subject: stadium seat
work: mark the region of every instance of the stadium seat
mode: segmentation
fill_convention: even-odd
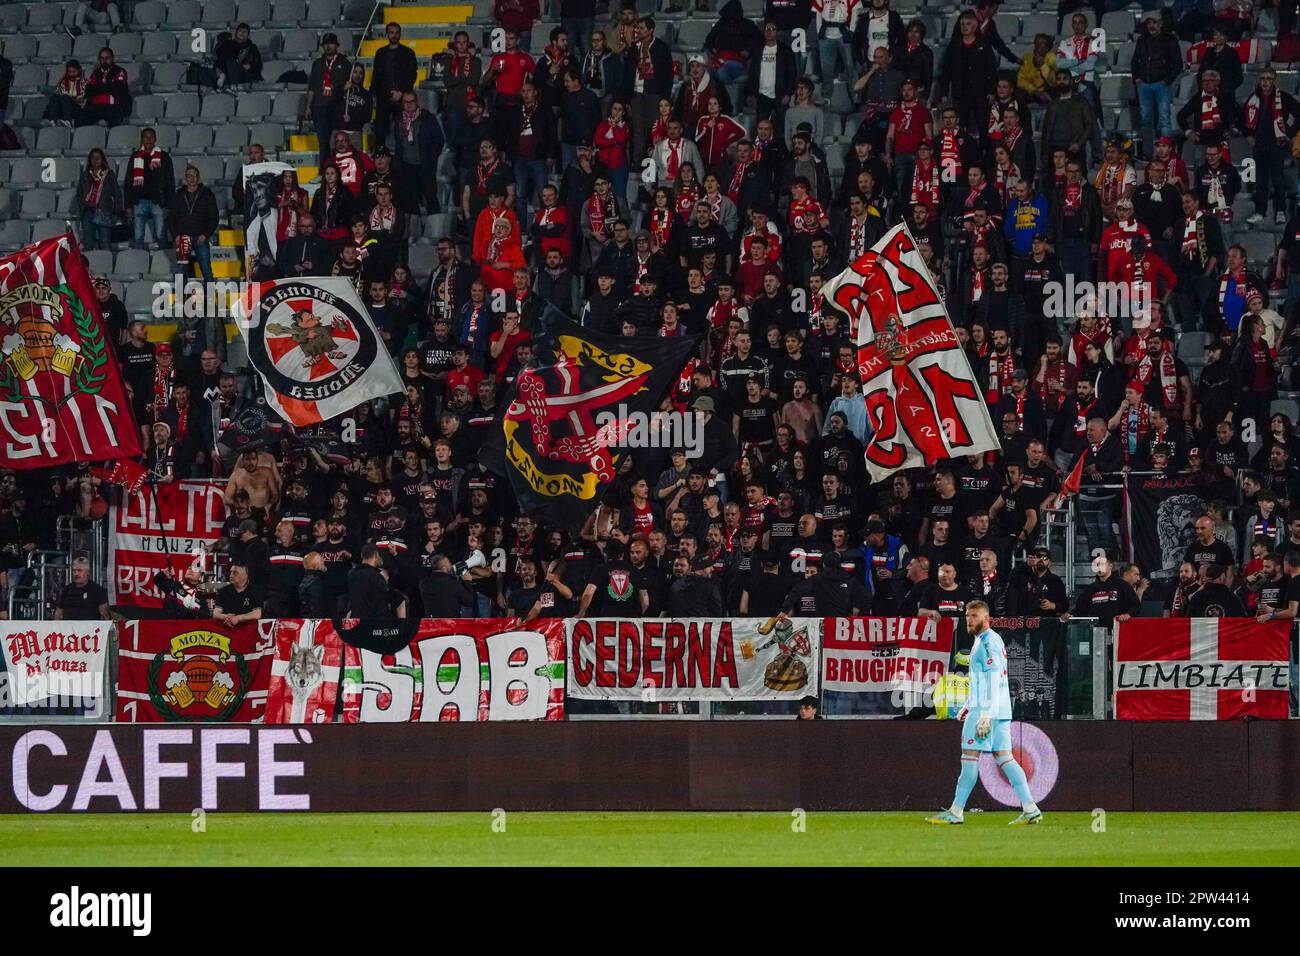
[[[220,93],[207,95],[203,99],[197,121],[204,124],[218,124],[227,122],[234,117],[237,106],[236,100],[229,96]]]
[[[158,90],[171,91],[180,89],[183,84],[188,65],[184,63],[162,62],[152,65],[151,89]]]
[[[54,213],[56,205],[56,195],[52,190],[28,189],[21,194],[19,210],[20,217],[29,221],[39,221]]]
[[[143,96],[133,99],[132,119],[141,124],[153,124],[163,116],[166,108],[166,99],[157,95],[150,94]]]
[[[271,112],[268,116],[290,123],[296,123],[303,114],[304,94],[297,91],[284,91],[276,95]]]
[[[167,4],[156,0],[144,0],[144,2],[132,4],[133,22],[145,30],[158,27],[165,21],[167,14]]]
[[[0,52],[13,63],[21,63],[35,58],[39,42],[35,36],[27,35],[18,35],[5,39],[0,45]],[[12,9],[7,6],[0,6],[0,10]]]
[[[196,0],[172,0],[167,5],[166,24],[170,27],[188,27],[198,23],[202,16],[202,8]]]
[[[139,141],[139,127],[131,126],[119,126],[107,131],[108,135],[106,150],[109,156],[119,156],[134,151]]]
[[[200,21],[206,26],[222,30],[232,31],[237,19],[236,5],[235,0],[206,0],[202,7]],[[251,27],[252,21],[248,21]]]
[[[284,144],[284,128],[281,124],[263,123],[252,126],[249,133],[249,143],[260,143],[270,152],[277,150]]]
[[[174,254],[166,250],[155,250],[150,255],[148,271],[148,275],[159,277],[170,277],[175,273],[177,266]]]
[[[271,19],[271,5],[269,0],[239,0],[237,11],[236,20],[240,22],[246,22],[250,24],[264,24]]]
[[[35,61],[46,63],[55,63],[61,66],[73,55],[73,43],[72,38],[65,34],[52,34],[39,38]],[[97,48],[92,56],[97,56],[98,48]]]
[[[165,116],[169,123],[177,123],[184,124],[194,121],[199,115],[201,108],[200,98],[197,94],[184,92],[167,97]],[[212,98],[229,99],[223,95],[212,94]]]
[[[61,5],[54,3],[41,3],[29,7],[26,25],[27,29],[34,33],[49,32],[63,25],[64,10]]]
[[[303,21],[303,25],[313,27],[325,27],[332,26],[338,22],[340,15],[340,5],[339,0],[308,0]]]
[[[32,153],[38,156],[57,156],[71,147],[72,131],[65,127],[42,128],[39,132]]]
[[[60,219],[47,219],[33,224],[31,236],[31,242],[37,242],[63,235],[68,231],[67,223]]]
[[[148,271],[150,254],[147,250],[126,249],[117,253],[114,266],[114,272],[117,277],[124,280],[138,279]]]
[[[306,5],[305,0],[275,0],[272,15],[266,26],[282,28],[296,27],[306,18]]]
[[[126,294],[123,300],[125,308],[131,316],[136,317],[151,318],[155,296],[152,281],[129,281],[126,287]],[[120,274],[116,278],[125,279]]]
[[[108,130],[101,127],[91,126],[76,129],[73,133],[71,147],[73,154],[79,157],[96,148],[106,149]]]
[[[91,250],[85,252],[88,263],[88,268],[92,275],[107,275],[113,271],[113,264],[114,254],[108,250]]]
[[[422,279],[428,276],[433,270],[436,257],[436,248],[432,245],[419,244],[410,247],[408,263],[414,275],[418,278]]]
[[[13,80],[11,86],[11,93],[25,92],[32,93],[39,91],[45,92],[47,88],[47,71],[45,67],[34,64],[15,65]]]
[[[16,219],[9,219],[0,224],[0,246],[7,250],[13,250],[25,245],[30,241],[31,227],[29,223]]]
[[[40,181],[42,165],[39,159],[23,157],[11,159],[9,167],[9,181],[13,186],[22,187],[36,185]]]
[[[185,154],[198,153],[208,150],[211,146],[213,132],[210,126],[197,124],[181,127],[178,134],[177,150]]]
[[[237,106],[236,114],[238,117],[254,121],[260,120],[271,114],[272,106],[272,99],[267,93],[253,92],[240,95]]]
[[[176,55],[176,39],[174,34],[163,32],[150,32],[144,36],[140,57],[145,60],[152,61],[171,61]]]
[[[241,153],[248,144],[248,127],[241,123],[228,123],[216,128],[214,132],[212,150],[218,153]]]
[[[25,5],[14,3],[0,4],[0,32],[14,32],[25,25],[27,17],[27,11]],[[6,56],[13,60],[13,57],[6,52]]]
[[[1045,13],[1037,12],[1024,16],[1019,35],[1024,41],[1027,47],[1031,47],[1034,36],[1041,33],[1052,37],[1054,47],[1057,34],[1055,13]]]

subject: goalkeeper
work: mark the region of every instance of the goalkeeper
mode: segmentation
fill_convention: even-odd
[[[1034,802],[1023,770],[1012,754],[1010,727],[1012,711],[1007,674],[1007,656],[1002,639],[990,626],[990,608],[984,601],[971,601],[966,606],[967,629],[974,638],[970,653],[969,692],[966,706],[958,717],[963,722],[961,768],[953,803],[950,808],[926,820],[935,824],[962,824],[964,808],[978,778],[980,752],[992,752],[998,765],[1011,783],[1022,803],[1022,812],[1010,825],[1038,824],[1044,815]]]

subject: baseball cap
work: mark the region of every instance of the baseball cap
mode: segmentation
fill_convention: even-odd
[[[691,407],[696,410],[706,412],[713,412],[716,410],[714,400],[708,396],[699,396],[694,401]]]
[[[156,348],[156,354],[172,354],[173,349],[170,343],[165,342],[157,344]]]
[[[1156,145],[1174,146],[1174,142],[1173,138],[1169,136],[1161,136],[1156,141]]]
[[[327,33],[322,37],[321,42],[322,47],[327,44],[333,44],[337,46],[339,42],[337,35],[334,33]]]

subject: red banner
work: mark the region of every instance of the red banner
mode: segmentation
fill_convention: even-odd
[[[230,628],[212,620],[123,622],[119,630],[119,665],[116,721],[123,722],[262,722],[265,713],[271,672],[273,621],[250,623]]]
[[[344,657],[345,646],[331,620],[306,620],[280,619],[275,622],[274,650],[265,722],[273,724],[329,723],[333,721]]]
[[[565,619],[541,619],[525,624],[516,619],[478,619],[458,620],[422,619],[408,646],[388,655],[346,644],[343,684],[343,721],[347,723],[487,720],[561,720],[564,714],[565,662]]]
[[[182,480],[145,486],[136,493],[123,492],[120,502],[110,508],[109,567],[113,569],[109,600],[114,604],[152,608],[162,607],[163,596],[152,583],[157,572],[169,566],[176,577],[198,557],[209,553],[213,543],[220,539],[226,515],[223,493],[224,483],[212,480]]]
[[[1118,719],[1143,720],[1226,720],[1246,717],[1287,719],[1289,715],[1289,646],[1291,621],[1261,623],[1249,618],[1171,618],[1167,619],[1135,619],[1119,623],[1115,646],[1115,712]]]
[[[986,403],[950,321],[935,282],[904,224],[899,224],[885,235],[864,255],[824,286],[825,303],[845,313],[855,334],[864,399],[873,434],[866,449],[866,463],[873,481],[878,481],[899,470],[1000,448]]]
[[[133,457],[141,454],[138,431],[113,350],[75,238],[70,234],[48,239],[0,259],[0,466],[19,469],[42,468],[64,463]]]
[[[865,695],[864,706],[859,712],[898,714],[918,706],[928,705],[927,694],[947,671],[953,641],[954,621],[950,619],[863,617],[825,618],[822,631],[823,676],[821,689]]]

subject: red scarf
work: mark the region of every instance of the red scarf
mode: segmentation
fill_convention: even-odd
[[[588,203],[588,212],[592,233],[599,234],[612,233],[613,224],[617,217],[617,210],[616,197],[611,190],[603,200],[597,193],[593,193]]]
[[[401,138],[410,143],[414,142],[414,123],[419,115],[419,109],[413,112],[401,111],[398,116],[398,122]]]
[[[1075,211],[1079,210],[1081,205],[1082,187],[1082,183],[1067,183],[1066,186],[1064,200],[1064,208],[1068,211]]]
[[[732,317],[737,314],[738,304],[734,299],[726,302],[719,300],[709,309],[707,315],[710,326],[717,329],[724,329]]]
[[[396,217],[398,213],[396,207],[391,204],[386,208],[377,204],[371,211],[368,218],[368,226],[373,231],[391,231],[395,228]]]
[[[670,138],[667,140],[668,156],[666,170],[668,178],[675,180],[678,175],[680,167],[680,154],[684,140],[679,139],[675,145]]]
[[[1175,360],[1172,349],[1167,342],[1162,349],[1159,369],[1160,381],[1165,408],[1173,408],[1176,402],[1178,393],[1178,385]],[[1144,354],[1136,366],[1136,377],[1146,386],[1154,373],[1154,363],[1149,355]]]
[[[683,220],[690,220],[699,195],[699,189],[697,185],[681,187],[675,201],[675,207],[678,214]]]
[[[1104,163],[1098,174],[1095,184],[1099,191],[1102,204],[1107,206],[1113,205],[1121,198],[1125,182],[1125,173],[1128,169],[1127,162],[1121,159],[1117,164]]]
[[[737,163],[736,168],[731,179],[727,192],[728,197],[735,204],[739,205],[739,198],[745,174],[750,164],[746,163]]]
[[[338,55],[322,57],[322,97],[332,97],[333,91],[332,67]]]
[[[1136,408],[1131,407],[1120,419],[1120,438],[1126,464],[1149,429],[1149,406],[1140,400]]]
[[[101,169],[90,172],[90,187],[84,198],[85,205],[90,208],[97,208],[99,204],[104,184],[106,180],[106,169]]]
[[[144,185],[145,165],[147,161],[150,170],[157,170],[161,167],[162,151],[156,146],[148,154],[141,148],[136,150],[132,155],[131,166],[132,185],[138,189]]]
[[[1287,140],[1287,135],[1284,120],[1285,113],[1280,88],[1275,85],[1272,101],[1272,128],[1275,142]],[[1248,129],[1255,129],[1262,111],[1262,100],[1260,92],[1256,90],[1248,99],[1244,105],[1246,125]],[[1260,131],[1256,130],[1255,135],[1259,135]]]
[[[1217,95],[1202,93],[1201,100],[1201,130],[1214,130],[1220,126],[1221,118],[1219,104]]]
[[[911,204],[923,203],[929,208],[931,215],[936,214],[940,201],[941,195],[940,178],[938,165],[931,161],[928,167],[918,162],[915,167],[911,187],[910,200]]]
[[[999,358],[995,352],[990,352],[988,358],[989,379],[986,394],[986,403],[995,404],[1000,400],[1002,395],[1010,391],[1011,375],[1015,370],[1015,359],[1013,350],[1008,349],[1006,356]]]
[[[866,237],[866,217],[860,222],[855,218],[850,218],[848,226],[848,252],[851,261],[855,261],[867,252]]]
[[[665,247],[669,241],[671,232],[672,210],[655,208],[651,213],[649,229],[653,247],[657,249]]]
[[[489,181],[499,165],[499,160],[494,160],[491,164],[486,167],[481,163],[476,166],[477,184],[477,195],[484,196],[487,194]]]
[[[1086,433],[1086,426],[1092,410],[1097,404],[1098,400],[1095,394],[1087,406],[1076,405],[1077,409],[1077,413],[1075,422],[1073,426],[1073,430],[1076,437],[1083,437]],[[1097,446],[1093,446],[1094,453]]]
[[[939,165],[945,169],[951,169],[954,176],[959,176],[963,173],[960,155],[959,128],[941,128],[940,134]]]

